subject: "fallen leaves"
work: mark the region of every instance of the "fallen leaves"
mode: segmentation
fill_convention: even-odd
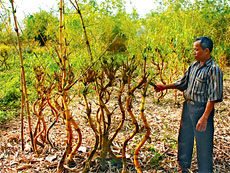
[[[33,168],[33,165],[28,164],[24,165],[23,165],[15,169],[18,171],[31,168],[32,166]]]
[[[53,155],[48,155],[45,160],[49,162],[51,162],[57,159],[57,155],[55,154]]]
[[[78,150],[79,151],[84,152],[82,153],[86,153],[87,149],[86,147],[82,146],[80,146]]]
[[[177,163],[177,138],[179,127],[181,112],[181,108],[174,107],[174,101],[169,99],[173,98],[172,93],[169,93],[160,103],[156,104],[153,99],[155,95],[149,95],[146,100],[145,113],[151,128],[151,141],[149,137],[148,142],[142,147],[140,153],[140,161],[143,167],[143,172],[176,172],[178,168]],[[44,148],[40,148],[42,152],[38,157],[32,152],[30,138],[25,135],[25,145],[24,152],[21,151],[20,129],[19,118],[0,126],[0,172],[14,172],[18,171],[27,172],[56,172],[57,165],[63,153],[65,146],[66,133],[62,130],[65,129],[64,123],[60,120],[54,127],[50,135],[55,147],[51,149],[48,145]],[[215,124],[214,149],[214,158],[215,172],[230,172],[230,130],[229,126],[230,122],[230,90],[225,88],[230,88],[230,81],[225,81],[224,89],[225,101],[216,105]],[[83,138],[82,145],[78,150],[77,156],[74,159],[79,167],[81,165],[92,149],[95,141],[93,132],[87,123],[85,123],[85,114],[84,106],[77,104],[71,108],[75,113],[74,117],[79,123],[82,130]],[[131,121],[127,118],[124,126],[121,131],[115,139],[111,150],[117,155],[121,155],[122,142],[124,141],[125,137],[129,135],[133,128]],[[133,154],[134,150],[141,138],[141,132],[129,143],[126,154],[129,172],[135,173],[136,171],[133,165]],[[114,128],[119,124],[121,115],[118,111],[112,122],[115,122]],[[98,169],[97,163],[98,165],[97,157],[93,158],[92,172],[96,172]],[[197,169],[197,162],[195,157],[193,157],[192,166],[192,170]],[[108,162],[109,169],[115,172],[120,170]],[[134,109],[136,105],[135,115],[139,118],[138,104],[134,104]],[[28,125],[26,121],[25,124],[26,134],[28,134]],[[179,100],[181,105],[183,100]],[[147,129],[142,128],[142,132]],[[139,126],[143,127],[142,122]],[[99,152],[94,155],[98,156]]]

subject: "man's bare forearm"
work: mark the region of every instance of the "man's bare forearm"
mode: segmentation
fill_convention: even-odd
[[[208,118],[210,114],[214,107],[215,101],[208,101],[204,112],[202,116],[199,120],[196,127],[196,130],[201,131],[205,131],[207,127],[207,124]]]
[[[164,85],[165,89],[176,89],[175,85],[173,84],[167,84],[169,85]]]
[[[215,103],[215,101],[208,101],[206,107],[205,112],[204,112],[202,117],[205,119],[208,119],[209,116],[214,107]]]

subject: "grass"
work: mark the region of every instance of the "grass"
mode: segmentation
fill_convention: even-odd
[[[9,120],[13,118],[14,118],[17,113],[16,111],[4,111],[0,110],[0,124],[4,124]]]

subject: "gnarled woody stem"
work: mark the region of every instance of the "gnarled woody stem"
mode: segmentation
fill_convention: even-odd
[[[135,90],[145,82],[145,78],[144,77],[132,88],[130,88],[131,77],[129,75],[128,77],[128,94],[126,102],[126,106],[129,114],[135,126],[135,128],[131,135],[127,138],[126,139],[124,143],[123,142],[122,152],[122,156],[123,168],[122,172],[125,173],[127,172],[126,153],[126,148],[128,144],[129,141],[135,136],[139,129],[139,127],[136,119],[132,111],[132,96]]]
[[[150,136],[150,132],[151,130],[147,121],[146,117],[144,113],[144,108],[146,95],[148,83],[146,83],[144,89],[144,91],[142,95],[142,100],[140,108],[140,112],[141,118],[144,123],[146,129],[147,129],[146,133],[144,137],[138,145],[135,150],[134,155],[134,163],[136,168],[138,172],[139,173],[143,172],[142,171],[141,167],[138,161],[138,156],[141,148],[149,137]]]

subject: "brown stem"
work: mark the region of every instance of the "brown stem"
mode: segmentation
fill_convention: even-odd
[[[102,131],[100,123],[101,123],[101,118],[100,120],[101,116],[99,118],[100,109],[99,107],[96,113],[96,119],[97,129],[99,136],[99,144],[101,144],[101,139],[102,141],[101,135],[102,137]]]
[[[60,20],[59,39],[60,53],[59,57],[61,58],[62,69],[61,70],[61,85],[60,92],[62,96],[62,103],[64,107],[64,112],[66,123],[67,142],[65,151],[59,163],[58,167],[57,172],[62,172],[64,168],[64,164],[66,156],[71,153],[72,149],[73,133],[71,125],[72,117],[70,113],[68,102],[68,96],[67,91],[63,90],[65,88],[67,76],[66,60],[66,56],[64,56],[63,51],[64,51],[63,48],[63,0],[60,0]]]
[[[125,119],[125,112],[124,107],[123,107],[121,98],[124,88],[125,84],[124,86],[124,81],[123,83],[122,81],[121,86],[118,92],[119,93],[118,96],[118,101],[119,107],[121,111],[122,117],[121,116],[121,121],[118,127],[113,135],[110,140],[110,143],[112,143],[112,142],[115,138],[120,130],[123,126]]]
[[[67,147],[68,151],[67,150],[67,154],[71,154],[70,153],[72,149],[72,145],[73,135],[71,124],[72,117],[70,113],[70,110],[68,108],[68,104],[66,103],[65,94],[63,97],[63,102],[65,113],[66,122],[67,138],[67,145],[69,145],[69,147]]]
[[[19,49],[19,53],[21,65],[21,71],[23,83],[24,87],[23,86],[25,97],[26,105],[28,118],[29,130],[31,141],[33,149],[34,149],[33,138],[32,128],[31,123],[31,118],[29,105],[29,101],[27,91],[27,87],[25,77],[24,63],[23,62],[22,50],[19,34],[17,22],[16,13],[15,15],[16,11],[14,8],[14,0],[10,0],[12,8],[14,20],[15,25],[15,29],[17,36],[18,45]]]
[[[34,147],[33,145],[34,151],[36,154],[37,156],[38,154],[36,144],[35,140],[36,141],[35,135],[36,137],[38,132],[39,134],[38,130],[39,131],[40,122],[40,118],[38,117],[38,120],[35,128],[34,135],[32,136],[34,136],[33,140],[35,141],[33,141]],[[35,115],[37,116],[39,115]]]
[[[73,150],[70,154],[67,160],[67,164],[68,163],[73,161],[73,157],[74,157],[82,142],[82,136],[81,131],[79,127],[76,122],[75,122],[73,118],[72,117],[71,122],[78,134],[78,140],[76,145]]]
[[[144,108],[146,95],[148,84],[149,83],[146,83],[144,89],[144,91],[142,95],[142,100],[140,109],[140,113],[142,120],[144,123],[146,130],[147,128],[146,134],[139,144],[138,145],[135,150],[134,155],[134,163],[136,168],[138,172],[139,173],[143,172],[142,171],[141,167],[138,161],[138,155],[141,148],[149,137],[150,135],[150,130],[151,130],[148,123],[145,115],[144,114]]]
[[[50,100],[51,99],[47,98],[48,105],[49,105],[53,114],[56,118],[55,120],[50,126],[47,131],[46,138],[47,136],[47,140],[52,148],[54,147],[49,138],[49,132],[54,125],[55,125],[59,118],[60,113],[57,113],[59,112],[55,109],[57,108],[54,108],[50,102]]]
[[[136,119],[132,111],[132,97],[133,93],[138,86],[141,85],[143,80],[140,81],[137,85],[132,88],[130,86],[131,77],[129,75],[128,80],[128,95],[126,101],[126,106],[128,113],[130,116],[135,126],[135,128],[131,135],[127,138],[126,139],[123,144],[122,151],[122,157],[123,167],[123,171],[121,172],[126,173],[127,171],[127,167],[126,158],[125,154],[126,156],[126,148],[128,144],[128,143],[136,134],[139,130],[139,127]]]
[[[74,7],[77,11],[80,17],[84,33],[87,47],[88,52],[90,56],[90,60],[93,61],[93,58],[91,49],[87,33],[86,28],[82,15],[79,5],[77,1],[78,0],[75,0],[75,4],[70,0],[70,1]]]
[[[88,172],[90,165],[90,163],[93,158],[96,154],[97,148],[98,150],[99,142],[99,137],[95,132],[95,139],[96,139],[93,149],[90,153],[89,156],[85,162],[85,166],[84,173]]]
[[[41,118],[43,125],[44,136],[41,135],[42,141],[45,143],[47,143],[46,138],[47,140],[47,135],[46,137],[47,133],[47,126],[43,115],[41,115]]]
[[[23,87],[22,72],[21,74],[21,137],[22,143],[21,148],[22,146],[22,151],[24,151],[24,98]]]
[[[104,124],[104,127],[105,131],[108,131],[111,124],[111,119],[112,111],[111,113],[104,102],[103,102],[101,97],[99,97],[99,103],[101,107],[101,112],[103,112],[102,116],[102,120]],[[108,122],[106,122],[104,112],[105,109],[105,114],[106,112]]]
[[[40,131],[34,138],[34,148],[35,152],[37,155],[38,157],[39,155],[37,148],[37,144],[36,146],[37,142],[36,142],[39,136],[41,136],[41,135],[45,130],[43,126],[43,130]],[[40,120],[39,119],[39,121],[40,121]]]
[[[106,133],[105,132],[107,128],[106,129],[106,124],[104,112],[104,107],[102,99],[102,91],[101,91],[97,88],[96,87],[97,98],[98,96],[98,101],[100,109],[100,118],[98,119],[100,123],[101,121],[102,120],[104,132],[102,133]],[[101,125],[99,124],[98,124],[99,126]],[[97,85],[98,87],[98,84]]]
[[[83,94],[83,96],[85,103],[86,112],[90,126],[93,129],[95,136],[96,141],[94,145],[93,149],[90,153],[88,158],[87,159],[84,163],[85,163],[85,167],[84,172],[88,172],[90,165],[90,163],[94,156],[98,148],[99,142],[99,137],[98,133],[99,133],[93,123],[91,116],[91,108],[88,103],[87,99],[86,94]]]
[[[102,141],[101,145],[100,158],[101,169],[104,170],[105,170],[106,164],[106,158],[108,153],[109,147],[108,141],[109,143],[108,137],[108,133],[103,133],[102,136]]]

